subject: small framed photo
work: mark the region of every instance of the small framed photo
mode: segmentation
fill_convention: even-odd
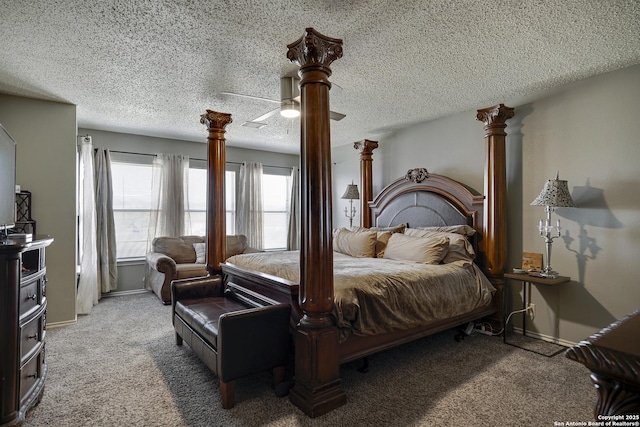
[[[539,253],[523,252],[522,265],[522,270],[533,271],[538,271],[542,270],[542,262],[543,264],[542,258],[543,254]]]

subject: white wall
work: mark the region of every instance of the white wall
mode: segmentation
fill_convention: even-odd
[[[4,95],[0,94],[0,121],[17,142],[17,182],[23,190],[32,191],[32,216],[36,221],[38,234],[47,234],[55,239],[53,244],[46,249],[47,283],[47,320],[48,324],[71,322],[75,321],[76,263],[76,109],[74,105]]]
[[[565,228],[564,237],[553,244],[552,266],[563,275],[571,277],[572,281],[557,288],[535,290],[532,297],[537,309],[537,317],[527,330],[568,343],[583,339],[640,306],[640,291],[633,266],[640,251],[640,138],[640,66],[635,66],[568,85],[534,101],[521,104],[498,100],[515,109],[515,116],[507,122],[507,168],[509,267],[520,266],[522,251],[544,253],[544,244],[536,229],[538,221],[544,214],[543,208],[529,205],[541,190],[546,180],[555,177],[556,170],[565,179],[579,208],[557,210]],[[413,167],[426,167],[430,172],[447,175],[483,193],[485,150],[483,124],[475,120],[476,110],[409,127],[379,140],[379,148],[373,152],[374,194]],[[334,193],[334,227],[338,222],[345,202],[339,200],[346,182],[359,177],[359,155],[350,145],[332,149]],[[522,295],[514,290],[512,305],[518,308]],[[514,282],[512,287],[520,289],[520,283]]]

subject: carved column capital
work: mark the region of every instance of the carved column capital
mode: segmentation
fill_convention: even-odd
[[[366,139],[360,141],[354,142],[354,148],[360,151],[361,157],[362,159],[366,156],[371,157],[373,150],[378,147],[378,142]]]
[[[494,106],[482,109],[477,110],[476,119],[484,123],[485,123],[485,129],[489,130],[489,127],[499,127],[503,128],[506,127],[506,121],[514,116],[514,108],[507,107],[503,104],[499,104]]]
[[[200,119],[200,123],[206,125],[209,130],[215,129],[218,130],[224,130],[227,124],[231,123],[232,119],[231,114],[219,112],[207,109],[206,114],[202,114]]]
[[[333,38],[323,35],[312,28],[306,28],[302,37],[295,42],[288,45],[287,58],[298,65],[302,68],[311,67],[319,67],[327,69],[329,76],[331,72],[329,69],[330,64],[335,60],[341,58],[343,54],[342,39]]]

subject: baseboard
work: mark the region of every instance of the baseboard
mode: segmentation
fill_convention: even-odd
[[[74,325],[77,323],[77,315],[76,318],[73,320],[51,323],[47,322],[46,327],[48,329],[63,327]]]
[[[143,293],[151,292],[150,290],[142,288],[138,289],[123,291],[118,291],[106,293],[103,293],[102,296],[103,298],[114,297],[131,295]]]
[[[535,332],[528,330],[526,336],[552,343],[567,347],[571,347],[577,344],[577,343],[565,340],[552,336]],[[522,328],[514,327],[513,330],[516,333],[522,334]]]
[[[152,292],[146,289],[140,288],[142,289],[137,289],[125,291],[119,291],[101,294],[103,298],[112,297],[131,295],[149,292]],[[47,328],[51,329],[73,325],[77,324],[77,314],[74,320],[65,321],[52,323],[47,322]]]

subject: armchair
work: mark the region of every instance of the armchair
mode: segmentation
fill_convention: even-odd
[[[145,287],[151,290],[166,304],[171,304],[171,296],[170,285],[173,280],[207,276],[206,264],[204,253],[204,245],[205,241],[203,236],[181,236],[177,237],[157,237],[152,242],[152,251],[146,254],[147,272],[145,280]],[[248,247],[246,235],[227,235],[226,257],[248,252],[255,252],[255,249]],[[196,246],[199,250],[199,255],[196,251]]]

